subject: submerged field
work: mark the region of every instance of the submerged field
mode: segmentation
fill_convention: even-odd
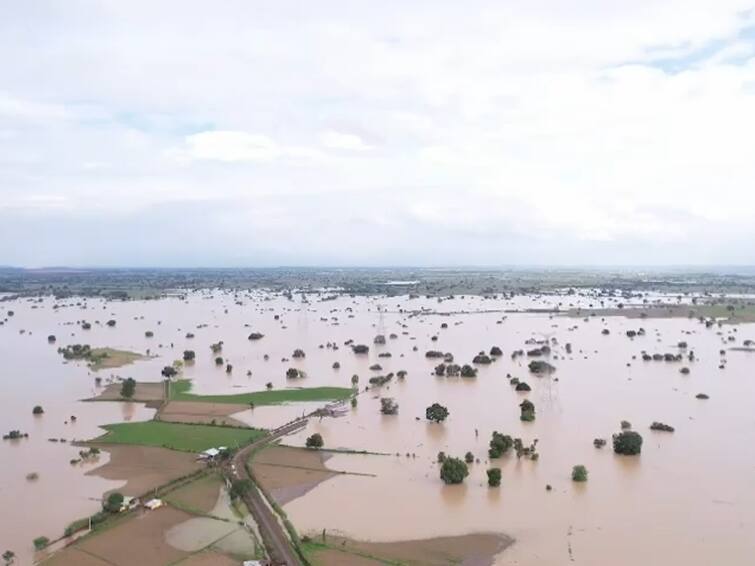
[[[573,563],[591,565],[748,564],[755,547],[748,533],[755,529],[755,496],[750,488],[755,457],[748,449],[754,436],[755,358],[750,350],[755,334],[746,297],[732,311],[725,300],[697,311],[705,320],[680,314],[692,309],[689,297],[609,295],[596,293],[442,298],[281,294],[208,290],[152,301],[111,302],[98,299],[17,299],[0,303],[0,350],[6,369],[0,377],[6,396],[0,418],[3,435],[14,428],[30,436],[0,443],[0,507],[25,510],[23,516],[7,513],[0,517],[0,551],[12,549],[24,564],[33,560],[32,538],[42,535],[55,539],[67,524],[97,511],[102,493],[116,489],[137,495],[197,470],[194,453],[214,446],[236,446],[331,402],[342,401],[333,415],[311,418],[306,429],[283,440],[292,447],[261,451],[253,467],[300,535],[308,537],[304,549],[314,564],[438,563],[463,561],[457,543],[489,549],[495,564],[529,566]],[[187,509],[207,513],[212,497],[205,483],[195,494],[179,493],[158,526],[180,549],[160,539],[156,561],[162,563],[231,563],[224,552],[194,553],[189,539],[204,536],[205,522],[188,522]],[[150,354],[134,364],[95,371],[84,363],[65,363],[49,334],[61,342]],[[497,459],[487,453],[493,430],[535,445],[540,459],[518,458],[513,448]],[[620,431],[624,420],[644,438],[640,456],[614,455],[611,436]],[[439,452],[463,459],[469,453],[468,475],[460,485],[445,485],[440,478]],[[134,549],[94,538],[90,547],[111,563],[142,559]],[[96,438],[106,446],[99,456],[74,463],[82,448],[72,442]],[[121,382],[130,377],[136,380],[135,401],[152,401],[158,414],[137,402],[121,402]],[[448,417],[442,423],[428,422],[425,410],[435,402],[447,407]],[[163,404],[163,373],[165,367],[177,368],[168,401]],[[469,365],[475,377],[437,372],[440,365]],[[327,453],[302,450],[307,437],[320,433]],[[501,468],[501,487],[487,487],[487,469]],[[572,482],[574,465],[587,467],[587,482]],[[130,544],[153,537],[132,525]],[[531,372],[531,361],[548,362],[553,372]],[[534,404],[533,420],[521,420],[523,401]],[[396,414],[380,413],[384,398],[394,399]],[[675,427],[673,432],[649,429],[655,420]],[[49,501],[44,510],[27,502]],[[93,325],[85,331],[78,322],[85,319]]]

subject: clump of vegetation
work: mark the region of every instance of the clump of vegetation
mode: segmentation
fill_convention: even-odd
[[[467,464],[472,464],[474,461],[474,455],[471,453],[473,452],[468,451],[465,455],[464,459]]]
[[[531,391],[531,387],[525,382],[517,380],[518,381],[514,384],[515,386],[515,391],[520,392],[527,392]],[[514,380],[512,378],[512,384]]]
[[[594,446],[599,449],[604,447],[607,443],[606,439],[600,438],[595,438],[593,441]]]
[[[40,415],[44,413],[44,410],[42,406],[38,405],[36,405],[35,407],[34,405],[33,412],[32,410],[33,415]]]
[[[674,432],[674,427],[661,422],[654,421],[650,426],[650,429],[655,431],[670,432]]]
[[[302,349],[296,348],[298,349],[295,349],[292,355],[293,358],[298,359],[303,358],[307,355],[305,353]]]
[[[219,356],[217,356],[214,361],[215,361],[215,365],[219,366],[223,365],[224,361],[223,357]]]
[[[394,415],[398,414],[399,406],[397,402],[392,398],[380,398],[381,406],[381,413],[385,415]]]
[[[528,368],[531,373],[538,374],[547,374],[555,372],[556,368],[549,363],[543,360],[533,360],[528,363]]]
[[[17,439],[28,438],[28,433],[23,433],[18,430],[10,430],[7,434],[3,435],[3,440],[15,440]]]
[[[2,555],[2,557],[6,565],[7,566],[8,566],[14,562],[16,556],[14,552],[10,550],[6,550]]]
[[[131,399],[135,392],[136,382],[133,378],[129,377],[122,382],[120,394],[122,398]]]
[[[476,364],[481,364],[486,365],[491,363],[492,359],[487,355],[483,352],[479,352],[473,359],[473,363]]]
[[[488,453],[490,458],[499,458],[509,450],[513,445],[513,441],[510,436],[494,431],[490,440]]]
[[[165,366],[161,371],[161,375],[169,379],[169,378],[174,377],[178,374],[178,371],[175,367],[171,366]]]
[[[48,343],[55,343],[56,341],[57,340],[55,335],[49,335],[47,339],[48,341]]]
[[[501,483],[501,468],[492,468],[487,470],[487,475],[488,483],[489,487],[499,487]]]
[[[212,353],[216,354],[222,351],[223,345],[223,341],[219,341],[219,342],[211,344],[210,347]]]
[[[439,451],[437,457],[437,462],[439,463],[443,463],[447,457],[444,451]]]
[[[36,550],[38,551],[42,550],[48,546],[50,542],[48,538],[44,536],[39,536],[41,537],[38,537],[33,540],[33,544]]]
[[[630,422],[625,420],[622,420],[620,423],[620,428],[623,430],[628,430],[632,428],[632,426]]]
[[[430,406],[426,408],[426,419],[438,423],[442,422],[448,417],[449,413],[447,407],[443,406],[438,403],[434,403]]]
[[[249,334],[248,339],[249,340],[254,341],[262,339],[264,336],[264,334],[257,332],[253,332]]]
[[[634,431],[628,430],[624,430],[621,432],[613,435],[613,448],[615,453],[625,455],[636,455],[641,453],[641,451],[643,440],[640,434]]]
[[[286,374],[286,378],[289,379],[298,379],[296,378],[304,377],[304,372],[296,368],[291,367],[287,369]]]
[[[183,353],[183,361],[186,362],[192,362],[195,360],[196,356],[195,352],[192,350],[185,350]]]
[[[322,436],[318,433],[314,433],[305,440],[305,446],[308,448],[320,449],[324,446],[324,442]]]
[[[467,364],[466,364],[461,367],[460,373],[461,377],[468,378],[473,378],[477,376],[477,369]]]
[[[529,446],[525,446],[520,438],[516,438],[513,445],[516,452],[517,459],[518,458],[526,457],[535,461],[539,459],[539,455],[537,452],[537,445],[538,441],[537,439],[533,440]]]
[[[588,472],[587,468],[583,465],[575,465],[572,470],[571,477],[573,481],[578,482],[586,482],[588,478]]]
[[[440,473],[440,478],[447,484],[458,484],[462,483],[469,473],[468,467],[466,463],[460,459],[452,457],[448,457],[442,462]]]
[[[89,359],[92,351],[90,345],[86,344],[76,344],[72,345],[69,345],[64,348],[58,348],[58,353],[63,355],[64,359],[68,360]]]
[[[708,395],[704,393],[698,393],[696,396],[696,398],[701,400],[705,400],[709,399],[709,395]]]
[[[356,354],[367,354],[369,351],[369,347],[366,345],[362,344],[358,344],[353,346],[352,347],[352,351]]]
[[[502,352],[501,348],[497,346],[493,346],[490,350],[489,355],[499,357],[497,356],[502,356]]]
[[[531,422],[535,420],[535,404],[526,399],[519,405],[521,410],[520,421]]]
[[[384,376],[382,375],[374,376],[369,378],[369,383],[374,386],[381,386],[389,382],[393,378],[393,374],[391,373]]]

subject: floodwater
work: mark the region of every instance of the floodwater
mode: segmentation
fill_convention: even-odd
[[[71,465],[79,449],[47,438],[85,439],[99,435],[98,424],[150,418],[153,412],[136,403],[78,403],[96,393],[93,373],[80,363],[64,363],[56,348],[77,342],[126,349],[158,356],[125,367],[97,372],[105,381],[112,374],[144,381],[160,380],[160,369],[193,348],[198,360],[183,371],[199,393],[220,393],[292,386],[349,385],[352,374],[359,374],[361,391],[371,375],[406,369],[407,379],[359,394],[358,406],[343,418],[312,421],[307,430],[285,441],[301,445],[308,433],[321,432],[327,447],[388,452],[390,456],[335,455],[326,464],[333,469],[372,473],[378,477],[339,475],[284,506],[299,531],[336,531],[362,540],[402,540],[488,531],[505,533],[518,539],[496,562],[502,564],[672,564],[748,564],[755,549],[755,493],[755,453],[749,449],[755,435],[755,353],[728,350],[723,371],[719,351],[755,338],[755,324],[707,329],[695,320],[681,319],[570,318],[543,313],[505,313],[510,309],[599,305],[598,299],[569,296],[519,297],[512,300],[459,297],[452,300],[345,297],[302,305],[298,294],[293,301],[260,293],[204,292],[154,301],[115,302],[73,300],[32,302],[25,299],[0,303],[0,353],[2,357],[0,432],[19,429],[31,438],[0,444],[0,508],[6,509],[0,517],[0,550],[11,549],[23,559],[31,556],[31,539],[41,535],[57,539],[68,522],[97,510],[101,493],[120,484],[83,474],[98,463]],[[487,444],[494,429],[527,441],[538,438],[539,461],[517,460],[513,453],[496,462],[503,470],[502,487],[490,490],[485,483]],[[497,344],[505,354],[472,379],[437,377],[431,371],[438,361],[424,358],[429,349],[454,353],[456,364],[470,363],[474,354]],[[532,339],[556,339],[549,360],[558,370],[549,377],[535,377],[527,371],[528,358],[510,359],[510,354]],[[462,486],[443,486],[435,459],[439,450],[458,457],[470,450],[479,460]],[[618,457],[611,452],[610,439],[622,419],[629,420],[645,439],[640,457]],[[270,427],[305,411],[304,406],[258,407],[239,416],[252,425]],[[640,352],[675,352],[678,341],[685,340],[699,359],[692,363],[642,362]],[[451,414],[444,424],[426,423],[423,410],[434,401],[447,406]],[[224,340],[222,356],[234,366],[231,375],[215,365],[209,345]],[[524,397],[536,404],[536,422],[521,423],[518,405]],[[397,417],[379,414],[380,395],[394,397],[400,407]],[[570,470],[583,463],[591,474],[586,484],[571,483]],[[370,345],[370,354],[358,357],[343,343],[349,339]],[[517,394],[506,378],[507,373],[526,381],[533,391]],[[656,419],[677,427],[672,434],[651,432],[648,425]],[[285,379],[286,368],[304,369],[308,377],[294,381]],[[454,314],[409,316],[404,310],[423,309]],[[647,333],[630,340],[624,331],[642,327]],[[602,451],[592,447],[596,436],[610,441]],[[30,412],[35,404],[43,405],[46,414],[35,418]],[[288,360],[296,347],[305,350],[306,358]],[[385,334],[386,345],[372,345],[375,334]],[[253,330],[266,334],[260,341],[246,340]],[[87,332],[74,323],[84,319],[93,324]],[[47,344],[48,333],[57,335],[57,345]],[[368,368],[376,362],[384,368],[377,373]],[[114,329],[103,324],[111,318],[118,322]],[[574,347],[571,356],[564,351],[567,341]],[[702,391],[710,400],[694,399]],[[678,372],[686,364],[689,376]],[[33,471],[40,479],[25,479]]]

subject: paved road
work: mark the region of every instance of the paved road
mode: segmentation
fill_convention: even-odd
[[[258,526],[263,542],[273,564],[289,566],[301,566],[301,562],[288,537],[279,523],[275,514],[265,502],[262,495],[255,484],[242,498],[253,516]],[[226,471],[232,480],[251,479],[246,468],[246,463],[251,452],[285,435],[297,430],[306,424],[306,419],[300,419],[272,431],[261,439],[241,449],[235,455]]]

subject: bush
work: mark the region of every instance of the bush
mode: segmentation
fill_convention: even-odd
[[[656,422],[651,423],[650,428],[651,430],[667,432],[674,432],[674,427],[661,422]]]
[[[426,408],[426,419],[438,423],[442,422],[448,417],[449,413],[448,409],[438,403],[434,403],[430,406]]]
[[[44,536],[39,536],[41,537],[38,537],[33,540],[33,544],[36,550],[41,550],[45,548],[49,545],[49,541],[50,542],[48,538]]]
[[[588,477],[588,471],[584,465],[575,465],[572,470],[571,477],[573,481],[578,482],[583,482],[587,481]]]
[[[464,459],[467,464],[470,464],[474,462],[474,455],[470,452],[469,451],[465,454],[465,458]]]
[[[440,474],[440,478],[447,484],[458,484],[462,483],[469,473],[467,465],[468,464],[457,458],[450,457],[445,459],[441,467]]]
[[[196,356],[194,351],[192,350],[185,350],[183,354],[183,360],[187,362],[189,362],[194,361]]]
[[[625,430],[612,436],[613,437],[613,447],[615,453],[625,455],[633,455],[640,454],[643,440],[640,434],[634,431],[629,430]]]
[[[398,414],[399,407],[393,398],[381,398],[381,413],[388,415],[394,415]]]
[[[496,487],[500,486],[501,480],[501,468],[492,468],[487,470],[487,474],[488,482],[489,487]]]
[[[34,415],[40,415],[44,413],[43,407],[38,405],[34,407],[32,412],[33,412]]]
[[[318,449],[324,447],[324,442],[322,436],[318,433],[314,433],[306,439],[305,444],[307,448],[313,448]]]
[[[521,412],[520,419],[521,421],[530,422],[535,420],[535,405],[530,401],[525,399],[520,405]]]

